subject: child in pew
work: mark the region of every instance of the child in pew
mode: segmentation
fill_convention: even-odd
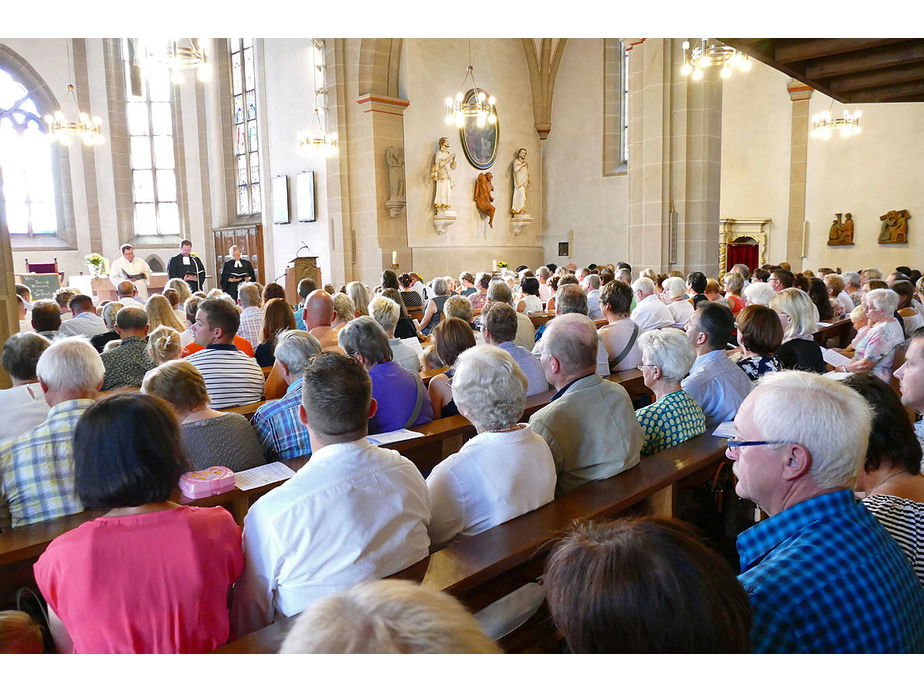
[[[44,647],[42,633],[38,624],[26,612],[13,610],[0,611],[0,654],[42,654]]]

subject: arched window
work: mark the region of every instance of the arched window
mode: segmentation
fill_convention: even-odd
[[[3,172],[3,194],[9,231],[12,236],[27,237],[54,237],[58,233],[59,223],[56,205],[52,150],[53,146],[45,133],[46,128],[32,92],[0,64],[0,168]]]

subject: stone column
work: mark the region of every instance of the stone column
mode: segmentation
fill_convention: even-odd
[[[790,80],[787,87],[792,104],[789,199],[785,260],[790,262],[794,273],[801,271],[803,258],[803,241],[805,217],[807,150],[809,105],[813,89],[795,80]]]

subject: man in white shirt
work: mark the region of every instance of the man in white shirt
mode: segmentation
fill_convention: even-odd
[[[313,457],[290,480],[259,499],[250,509],[245,519],[243,538],[245,567],[233,593],[231,614],[232,637],[236,638],[271,623],[277,613],[288,616],[301,612],[316,599],[367,580],[386,577],[426,558],[429,550],[430,501],[424,479],[414,464],[395,451],[375,447],[366,440],[367,423],[378,407],[371,396],[372,382],[361,364],[353,358],[333,353],[322,353],[309,364],[304,373],[299,419],[307,428]]]
[[[671,312],[656,294],[656,288],[654,282],[649,277],[639,277],[632,285],[634,296],[636,300],[636,305],[630,317],[639,327],[641,333],[651,330],[671,326],[674,322],[674,318]]]
[[[109,331],[104,321],[96,314],[92,300],[89,296],[78,294],[71,299],[69,305],[74,318],[62,323],[59,331],[62,336],[79,336],[92,337]]]
[[[48,339],[35,333],[15,333],[8,338],[4,344],[0,356],[4,370],[9,374],[12,382],[12,388],[0,390],[0,411],[4,412],[0,420],[0,440],[18,436],[31,430],[45,421],[50,407],[45,399],[43,391],[36,374],[36,366],[41,355],[51,343]]]
[[[261,305],[261,297],[259,287],[250,281],[238,287],[238,303],[242,309],[240,316],[240,326],[237,334],[249,341],[255,349],[261,342],[261,334],[263,329],[264,315]]]
[[[552,289],[548,282],[548,281],[551,276],[551,272],[547,266],[541,266],[536,271],[536,277],[538,278],[540,286],[539,289],[539,295],[542,302],[546,304],[552,295]]]
[[[913,409],[919,413],[924,413],[924,328],[918,328],[912,335],[906,351],[904,364],[895,371],[894,375],[899,380],[902,404]],[[915,423],[916,436],[924,448],[924,420]]]
[[[135,286],[139,296],[144,302],[148,296],[147,290],[148,284],[153,272],[147,262],[140,258],[135,257],[133,246],[124,243],[120,248],[122,256],[111,263],[109,276],[114,286],[125,280],[131,281]]]
[[[585,291],[587,295],[588,311],[588,317],[592,320],[604,319],[600,303],[600,277],[596,274],[590,274],[582,281],[582,287]]]
[[[145,302],[138,300],[138,290],[133,282],[127,280],[118,283],[116,287],[119,302],[126,306],[139,307],[144,308]]]

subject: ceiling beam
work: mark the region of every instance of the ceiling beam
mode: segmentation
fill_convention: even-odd
[[[908,97],[924,94],[924,79],[915,82],[854,91],[845,94],[848,100],[844,103],[870,103],[880,102],[888,100],[908,100]]]
[[[924,60],[924,41],[915,40],[907,43],[898,44],[893,47],[868,49],[852,54],[820,59],[809,64],[805,69],[805,77],[811,80],[819,80],[835,76],[890,67]]]
[[[842,54],[899,42],[903,39],[876,38],[808,38],[804,39],[777,39],[774,44],[774,59],[779,62],[790,63]]]
[[[833,91],[846,92],[867,88],[876,87],[918,80],[924,75],[924,63],[916,63],[903,66],[867,72],[831,79],[828,84]]]

